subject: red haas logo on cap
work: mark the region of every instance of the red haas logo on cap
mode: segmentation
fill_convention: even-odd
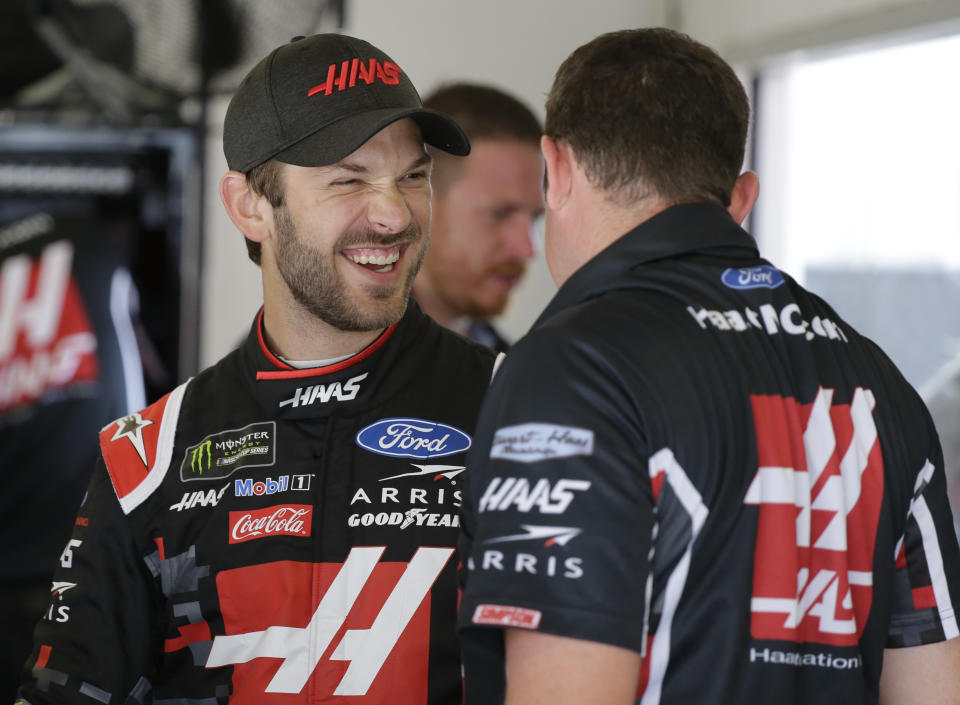
[[[358,57],[351,60],[346,60],[339,64],[339,75],[337,75],[338,64],[329,64],[326,81],[313,87],[308,90],[308,97],[322,92],[325,95],[330,95],[336,86],[338,92],[356,86],[358,79],[369,85],[379,80],[388,85],[397,85],[402,71],[399,66],[389,61],[380,62],[376,59],[372,58],[365,62]]]

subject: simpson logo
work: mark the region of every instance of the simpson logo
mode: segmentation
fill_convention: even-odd
[[[272,466],[275,462],[275,421],[255,423],[238,429],[232,429],[208,436],[201,442],[187,448],[181,466],[180,475],[182,481],[223,479],[242,467]]]
[[[560,479],[553,486],[548,479],[540,479],[532,487],[526,478],[506,478],[494,477],[487,486],[478,504],[478,512],[505,511],[514,508],[521,512],[529,512],[535,508],[541,513],[552,514],[563,514],[575,497],[575,492],[586,491],[592,484],[588,481],[582,480]]]
[[[144,420],[138,411],[116,421],[117,428],[110,440],[113,442],[126,438],[134,447],[145,467],[147,462],[142,428],[154,424],[152,420]]]
[[[544,546],[549,547],[555,545],[565,546],[571,540],[582,533],[581,529],[573,527],[543,526],[522,525],[520,527],[524,533],[505,536],[484,540],[485,544],[532,540],[540,540],[545,539]]]
[[[749,268],[727,269],[722,273],[721,278],[722,283],[729,288],[740,290],[745,290],[761,288],[775,289],[784,283],[784,279],[780,271],[768,264]]]
[[[481,604],[476,607],[472,619],[473,624],[490,625],[534,629],[538,627],[543,614],[538,610],[509,606],[486,604]]]
[[[216,580],[220,594],[232,594],[236,599],[222,602],[225,635],[215,637],[206,662],[207,668],[234,665],[232,697],[239,702],[262,702],[264,693],[301,693],[309,680],[314,684],[313,696],[325,700],[338,696],[366,696],[365,702],[417,705],[427,702],[427,669],[409,668],[409,662],[422,660],[430,644],[430,590],[455,550],[451,548],[419,548],[409,563],[378,562],[386,547],[353,547],[343,564],[280,562],[220,572]]]
[[[501,459],[527,463],[531,463],[543,460],[582,455],[592,455],[594,447],[594,434],[592,430],[574,427],[540,423],[527,423],[498,429],[495,433],[491,446],[490,458]]]
[[[36,260],[25,254],[8,257],[0,267],[0,391],[0,413],[12,408],[34,403],[53,391],[78,384],[94,382],[99,378],[99,366],[96,354],[97,343],[84,302],[71,272],[74,249],[71,243],[64,240],[48,244]]]
[[[868,618],[872,601],[872,576],[874,548],[883,493],[883,463],[872,413],[876,403],[872,392],[857,387],[850,404],[832,404],[833,390],[820,388],[812,404],[801,404],[789,397],[751,395],[758,448],[759,468],[745,496],[744,504],[759,506],[751,608],[751,633],[753,638],[847,646],[857,646]]]
[[[380,420],[360,430],[355,439],[358,446],[377,454],[394,457],[406,457],[424,459],[446,456],[465,451],[472,445],[471,436],[456,428],[442,423],[410,418],[391,418]]]
[[[688,306],[687,310],[701,328],[705,330],[712,328],[717,330],[731,332],[743,332],[760,329],[770,335],[775,335],[782,331],[788,335],[804,337],[808,342],[818,338],[848,342],[843,330],[835,323],[829,319],[815,316],[810,320],[805,320],[797,303],[790,303],[778,311],[772,304],[763,304],[756,310],[747,307],[742,311],[734,310],[720,311]]]
[[[346,60],[339,64],[329,64],[325,82],[311,87],[308,91],[308,96],[312,96],[317,94],[330,95],[335,88],[339,92],[356,86],[360,80],[368,86],[378,80],[387,85],[397,85],[402,71],[399,66],[389,61],[381,62],[374,58],[365,61],[358,57],[351,60]]]
[[[312,505],[281,505],[247,512],[229,512],[229,522],[231,527],[229,543],[233,544],[271,536],[285,535],[307,537],[311,535]]]

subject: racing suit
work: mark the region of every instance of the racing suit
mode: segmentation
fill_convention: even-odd
[[[830,307],[759,256],[754,241],[719,205],[689,204],[667,209],[623,236],[569,277],[528,335],[516,344],[493,382],[478,425],[463,509],[465,580],[461,617],[467,703],[496,703],[504,696],[502,629],[529,629],[632,649],[643,656],[638,703],[762,703],[876,703],[883,650],[959,637],[960,557],[947,498],[940,442],[923,403],[881,351],[842,321]]]
[[[494,354],[436,325],[411,301],[403,318],[360,353],[333,365],[295,370],[274,356],[264,343],[261,313],[242,347],[147,408],[108,424],[100,433],[102,456],[54,578],[49,611],[37,627],[28,677],[19,691],[24,703],[359,703],[460,703],[460,661],[455,632],[458,512],[465,456],[480,403],[493,369]]]

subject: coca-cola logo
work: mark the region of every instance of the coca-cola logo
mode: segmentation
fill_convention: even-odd
[[[356,437],[357,445],[372,452],[386,456],[425,459],[445,456],[465,451],[471,446],[471,439],[468,434],[452,426],[437,422],[411,418],[391,418],[380,420],[360,430]]]
[[[311,527],[312,505],[279,505],[261,509],[242,512],[230,512],[229,519],[231,527],[229,543],[233,544],[270,536],[287,535],[307,537],[311,536]]]

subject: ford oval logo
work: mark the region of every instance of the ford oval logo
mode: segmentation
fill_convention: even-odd
[[[784,279],[780,271],[768,264],[754,267],[734,269],[730,268],[726,269],[721,276],[721,280],[727,287],[740,290],[763,288],[773,289],[784,283]]]
[[[472,444],[471,436],[456,428],[442,423],[412,418],[391,418],[380,420],[360,430],[355,437],[357,445],[372,452],[386,456],[425,459],[440,457],[466,451]]]

